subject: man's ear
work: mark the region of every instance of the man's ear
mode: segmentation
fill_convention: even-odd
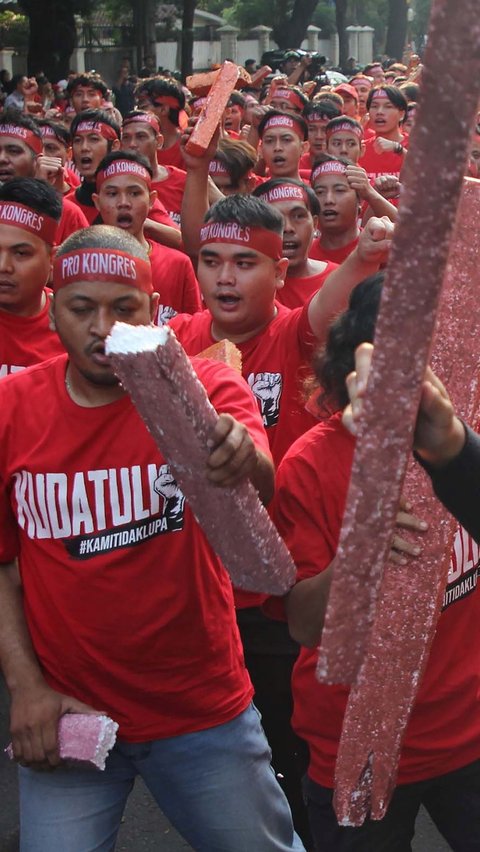
[[[365,140],[362,140],[360,144],[360,158],[362,158],[364,156],[366,147],[365,142]]]
[[[275,262],[275,269],[276,289],[280,289],[284,286],[287,273],[288,269],[289,262],[288,258],[281,257],[281,259]]]
[[[100,196],[96,193],[92,193],[92,199],[97,210],[100,212],[99,197]]]
[[[112,151],[116,151],[120,149],[121,145],[121,141],[119,139],[115,139],[114,141],[113,139],[112,145],[110,150]]]

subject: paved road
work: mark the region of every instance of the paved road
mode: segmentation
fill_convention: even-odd
[[[184,852],[190,848],[174,830],[160,811],[141,782],[137,782],[128,804],[116,847],[116,852]],[[15,768],[0,752],[0,852],[18,852],[18,807]],[[414,852],[449,852],[450,848],[440,836],[425,812],[421,812],[417,824],[416,836],[413,847]],[[8,742],[8,715],[6,694],[0,676],[0,747]]]

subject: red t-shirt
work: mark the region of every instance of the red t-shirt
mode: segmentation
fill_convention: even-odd
[[[178,230],[180,226],[172,220],[162,202],[157,198],[150,209],[148,214],[148,218],[158,223],[172,227]]]
[[[277,466],[290,445],[316,422],[315,418],[305,410],[302,385],[309,372],[309,364],[316,345],[316,340],[310,328],[308,317],[308,306],[291,311],[282,305],[277,305],[277,315],[263,330],[248,341],[236,344],[242,355],[242,373],[257,400],[269,440],[270,450]],[[209,310],[192,315],[178,315],[169,323],[189,355],[195,355],[216,342],[211,333],[212,318]]]
[[[311,276],[303,277],[293,277],[287,276],[284,286],[276,292],[278,301],[288,308],[292,309],[300,307],[309,302],[311,298],[323,285],[326,279],[338,266],[338,264],[328,262],[323,271]]]
[[[66,355],[0,381],[0,409],[9,414],[1,420],[0,433],[0,563],[18,558],[23,587],[25,613],[34,648],[50,687],[107,712],[120,726],[120,738],[134,742],[174,736],[223,724],[245,710],[252,694],[235,619],[230,578],[207,541],[169,470],[128,396],[98,408],[78,407],[67,394],[65,384]],[[194,366],[217,412],[228,412],[246,425],[257,447],[268,454],[268,444],[255,402],[242,378],[225,364],[194,358]]]
[[[180,169],[185,169],[185,162],[181,152],[180,135],[174,145],[167,148],[162,148],[157,150],[157,162],[163,166],[173,166]]]
[[[186,170],[169,165],[165,167],[168,173],[168,177],[160,181],[152,181],[152,190],[156,190],[158,198],[164,206],[171,219],[179,226],[182,201],[185,192]]]
[[[85,217],[88,225],[98,224],[101,220],[99,212],[93,204],[84,204],[78,197],[78,193],[82,191],[82,184],[66,194],[63,199],[65,206],[65,201],[69,201],[77,206],[81,210]]]
[[[17,316],[7,311],[0,310],[0,379],[11,373],[16,373],[30,366],[54,358],[65,351],[56,333],[49,329],[49,301],[48,296],[51,291],[47,287],[45,291],[46,299],[45,304],[39,313],[31,317],[25,317]]]
[[[160,301],[156,315],[155,322],[160,325],[166,322],[178,313],[185,313],[192,314],[203,309],[199,287],[190,258],[182,252],[164,246],[152,240],[148,240],[150,248],[149,257],[152,269],[152,277],[154,290],[160,294]]]
[[[378,153],[374,150],[374,146],[376,137],[365,140],[365,150],[364,154],[359,160],[358,165],[365,169],[371,182],[381,175],[392,175],[399,176],[404,160],[404,155],[392,152]],[[406,134],[402,135],[401,143],[404,148],[408,148],[409,137]]]
[[[340,265],[351,253],[357,246],[359,241],[359,237],[356,237],[355,239],[339,249],[325,249],[321,246],[319,238],[314,239],[310,248],[309,257],[315,260],[320,260],[326,262],[332,262],[333,264]]]
[[[480,549],[463,529],[458,531],[444,602],[444,609],[439,620],[428,663],[406,733],[400,761],[398,784],[412,783],[452,771],[480,758],[480,598],[476,588]],[[287,454],[278,472],[274,514],[279,529],[297,565],[299,580],[314,576],[326,568],[336,553],[344,510],[354,448],[354,439],[344,428],[338,413],[299,439]],[[336,755],[348,693],[345,687],[320,684],[315,677],[318,650],[302,648],[293,675],[294,712],[292,723],[298,734],[307,741],[310,751],[309,775],[318,784],[333,788]]]
[[[89,227],[89,222],[86,217],[81,206],[73,202],[69,192],[68,197],[65,196],[62,200],[62,214],[59,222],[57,228],[55,240],[55,244],[59,245],[68,237],[73,233],[85,227]]]
[[[80,177],[77,172],[72,169],[71,167],[66,165],[64,168],[64,179],[71,189],[73,189],[80,185],[81,181]]]

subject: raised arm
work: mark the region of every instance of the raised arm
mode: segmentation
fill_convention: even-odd
[[[320,343],[324,341],[332,319],[346,308],[351,291],[362,280],[378,271],[380,265],[386,261],[393,233],[393,223],[386,217],[370,219],[360,237],[358,245],[341,266],[328,276],[323,286],[312,299],[309,306],[309,320],[312,330]]]

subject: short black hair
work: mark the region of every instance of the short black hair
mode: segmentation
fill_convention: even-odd
[[[315,193],[311,187],[299,180],[291,178],[280,178],[271,179],[261,184],[254,189],[252,195],[256,197],[261,198],[271,190],[278,186],[285,185],[293,185],[301,188],[305,193],[307,200],[307,207],[312,216],[318,216],[320,212],[320,207],[318,199]]]
[[[119,150],[107,153],[100,163],[95,173],[96,176],[101,171],[105,169],[113,162],[120,160],[126,160],[140,164],[147,170],[151,178],[153,177],[153,171],[147,159],[142,155],[136,152],[130,151]]]
[[[260,121],[258,128],[258,135],[261,140],[266,123],[273,117],[287,117],[295,121],[299,126],[303,133],[303,138],[305,142],[308,137],[308,128],[305,120],[301,115],[273,109],[267,112]]]
[[[71,137],[73,138],[80,123],[84,121],[95,122],[100,122],[108,125],[113,128],[120,142],[121,139],[121,130],[119,125],[105,110],[99,109],[88,109],[77,114],[73,119],[70,128]],[[111,140],[107,140],[109,143],[109,147],[111,147]]]
[[[243,109],[245,106],[245,98],[240,92],[236,91],[232,91],[228,102],[228,106],[234,105],[238,105]]]
[[[80,74],[70,80],[67,85],[66,90],[68,96],[70,97],[78,86],[92,87],[101,92],[104,99],[107,99],[108,93],[108,88],[105,82],[98,74],[92,73],[83,73],[85,74]]]
[[[311,116],[318,116],[325,119],[331,120],[342,115],[340,107],[330,100],[322,100],[320,101],[310,102],[306,107],[303,114],[306,121],[308,122]]]
[[[71,136],[69,130],[62,124],[46,119],[40,119],[36,121],[39,128],[48,127],[52,129],[56,137],[59,142],[67,147],[69,147],[71,143]]]
[[[24,177],[15,177],[3,183],[0,187],[0,201],[7,202],[17,202],[24,205],[41,214],[47,215],[58,222],[62,214],[62,201],[61,197],[52,186],[45,181],[36,178]]]
[[[150,101],[154,104],[156,98],[166,96],[175,98],[178,102],[178,108],[169,107],[168,117],[170,122],[176,126],[179,126],[179,112],[185,108],[185,95],[181,87],[176,81],[164,76],[155,76],[141,81],[137,86],[135,92],[137,99],[140,94],[146,94]]]
[[[111,249],[124,252],[142,260],[148,260],[148,253],[139,241],[126,231],[112,226],[104,225],[95,225],[75,231],[57,249],[57,256],[61,256],[70,252],[82,249]]]
[[[369,110],[373,99],[378,91],[384,91],[389,101],[398,109],[406,113],[408,105],[407,100],[398,87],[391,85],[379,85],[371,89],[368,95],[366,104],[367,110]]]
[[[315,355],[313,363],[314,372],[322,391],[319,401],[320,407],[324,412],[332,413],[345,407],[349,400],[345,382],[347,377],[355,368],[355,350],[363,342],[373,342],[374,335],[384,279],[384,272],[378,272],[359,283],[351,293],[347,310],[338,317],[330,327],[324,348]]]
[[[233,221],[244,227],[261,227],[283,236],[284,220],[280,212],[262,200],[250,195],[232,195],[216,202],[206,213],[205,222],[229,222]]]

